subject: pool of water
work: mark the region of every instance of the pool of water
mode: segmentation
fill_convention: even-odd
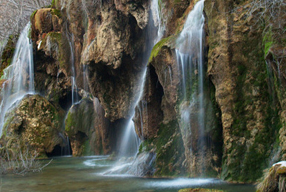
[[[125,175],[104,175],[103,173],[114,166],[114,162],[109,160],[108,160],[106,156],[93,156],[91,157],[81,157],[83,158],[65,157],[55,158],[42,172],[36,173],[30,173],[24,176],[16,175],[4,175],[0,176],[0,192],[164,192],[176,192],[182,188],[189,188],[196,187],[220,189],[232,192],[255,192],[255,187],[251,185],[239,185],[229,184],[220,180],[214,179],[191,179],[187,178],[169,179],[141,178]]]

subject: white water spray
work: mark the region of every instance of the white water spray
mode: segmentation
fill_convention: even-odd
[[[31,25],[32,24],[28,23],[22,32],[17,43],[15,51],[11,65],[4,70],[4,75],[0,78],[5,81],[2,86],[1,93],[0,116],[0,136],[2,136],[2,130],[4,125],[5,119],[5,115],[8,110],[14,103],[22,98],[27,94],[34,94],[34,73],[33,54],[33,50],[32,43],[28,36]]]
[[[154,24],[158,29],[157,33],[157,37],[155,39],[155,43],[156,43],[161,40],[164,34],[165,30],[165,24],[163,19],[164,19],[162,15],[162,8],[163,4],[162,0],[152,0],[151,4],[151,8],[153,17]]]
[[[69,42],[71,57],[70,55],[71,59],[70,57],[71,63],[71,69],[72,75],[71,79],[72,85],[72,105],[78,102],[78,98],[75,94],[77,90],[76,79],[75,81],[76,76],[75,65],[74,56],[75,58],[74,53],[74,45],[73,47],[74,37],[72,33],[71,38],[72,39],[70,39],[68,34],[66,34],[67,37]]]
[[[121,139],[121,145],[119,151],[120,156],[131,156],[135,157],[138,152],[141,141],[139,137],[136,132],[135,128],[135,124],[133,120],[133,119],[135,115],[135,108],[139,103],[143,95],[144,89],[145,80],[147,69],[147,65],[143,68],[145,69],[141,72],[138,84],[139,88],[140,88],[138,93],[135,96],[136,99],[135,99],[132,110],[132,114],[129,120],[128,119],[127,125],[124,131],[123,135]]]
[[[134,175],[142,175],[142,170],[139,166],[145,158],[149,159],[150,155],[139,157],[135,157],[138,153],[141,140],[139,136],[137,135],[133,119],[135,115],[135,108],[137,107],[139,112],[141,125],[140,124],[141,133],[143,133],[143,115],[147,110],[147,102],[141,99],[144,93],[144,86],[146,78],[148,58],[149,58],[152,49],[155,44],[160,41],[163,36],[164,27],[161,23],[161,12],[158,5],[160,0],[152,0],[152,16],[154,17],[149,17],[149,20],[147,28],[148,36],[146,39],[150,40],[146,43],[147,47],[147,51],[144,56],[143,61],[144,67],[139,75],[137,82],[138,91],[134,97],[134,101],[131,107],[132,110],[130,119],[127,122],[125,129],[121,138],[121,144],[119,150],[119,156],[125,156],[134,157],[125,162],[120,161],[111,169],[104,173],[109,175],[112,174],[119,174],[126,173]],[[154,30],[158,30],[155,36],[153,35]]]
[[[197,129],[198,140],[200,151],[202,151],[205,146],[203,137],[205,126],[204,94],[204,64],[203,59],[204,23],[205,19],[203,13],[204,4],[204,0],[199,0],[196,4],[193,9],[189,14],[186,21],[183,29],[180,35],[177,40],[176,53],[178,66],[181,71],[182,75],[182,104],[180,105],[181,121],[181,129],[183,133],[183,137],[187,139],[191,138],[192,130]],[[197,122],[196,127],[192,127],[193,122]],[[192,155],[192,149],[190,146],[190,155]],[[199,158],[204,159],[204,157],[202,156]]]
[[[163,36],[165,29],[164,23],[163,22],[161,10],[162,6],[161,0],[152,0],[151,5],[152,19],[154,26],[148,25],[148,30],[152,31],[148,35],[152,34],[153,27],[157,27],[157,32],[156,36],[152,36],[148,38],[151,42],[147,42],[148,51],[143,60],[144,65],[145,65],[143,70],[139,76],[138,86],[140,91],[134,96],[135,100],[132,106],[132,114],[130,119],[129,119],[122,138],[121,139],[121,145],[119,150],[120,156],[125,156],[128,154],[134,157],[137,155],[141,141],[135,130],[135,125],[133,119],[135,115],[135,108],[138,107],[139,109],[141,124],[141,133],[143,133],[143,117],[142,113],[147,110],[147,106],[146,102],[142,101],[142,97],[144,92],[144,86],[146,77],[147,69],[147,65],[148,59],[151,53],[152,48],[156,43],[160,41]],[[133,146],[130,153],[130,145],[136,145],[135,150]],[[149,23],[153,23],[150,21],[149,19]]]

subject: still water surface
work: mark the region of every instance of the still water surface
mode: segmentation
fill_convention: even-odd
[[[85,157],[81,158],[67,157],[54,158],[51,164],[46,167],[42,172],[28,174],[24,176],[14,175],[4,175],[0,176],[0,192],[177,192],[179,189],[184,188],[198,187],[220,189],[230,192],[255,192],[255,187],[250,185],[238,185],[228,184],[222,181],[215,179],[189,179],[185,178],[173,179],[157,179],[133,177],[126,175],[103,175],[104,172],[113,166],[114,162],[107,160],[107,156],[93,156],[91,157]]]

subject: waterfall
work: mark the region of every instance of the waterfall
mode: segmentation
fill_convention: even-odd
[[[70,40],[69,34],[66,33],[66,36],[68,39],[70,50],[71,56],[70,54],[71,67],[72,77],[71,75],[72,91],[72,105],[78,102],[79,98],[78,100],[77,93],[75,96],[75,94],[77,90],[76,79],[75,81],[76,75],[75,67],[74,54],[74,45],[73,47],[74,38],[73,34],[71,34],[71,38]]]
[[[4,74],[0,79],[4,81],[0,94],[1,94],[0,115],[0,137],[2,134],[2,130],[4,125],[5,119],[5,115],[8,110],[14,103],[22,98],[27,94],[33,94],[35,90],[34,89],[34,73],[33,54],[33,50],[32,43],[29,37],[29,31],[32,24],[28,23],[21,33],[18,41],[16,47],[11,65],[4,70]]]
[[[162,0],[152,0],[151,5],[152,14],[153,16],[154,26],[158,28],[157,33],[157,37],[155,39],[155,43],[156,43],[161,40],[164,34],[165,28],[165,27],[162,14]]]
[[[145,80],[147,69],[147,62],[143,70],[140,75],[139,81],[137,86],[139,87],[139,91],[135,96],[135,100],[132,106],[132,112],[131,116],[128,120],[121,138],[119,153],[120,156],[135,156],[139,150],[139,146],[141,142],[139,137],[136,132],[135,128],[135,124],[133,120],[133,119],[135,115],[135,107],[138,106],[143,95],[144,89]]]
[[[177,40],[176,53],[178,66],[181,72],[182,78],[182,92],[180,108],[180,113],[181,117],[180,124],[183,136],[183,140],[187,140],[197,138],[198,140],[196,145],[200,154],[198,158],[201,159],[201,169],[203,169],[204,163],[204,158],[203,151],[205,147],[204,137],[205,123],[204,94],[204,63],[203,59],[204,57],[203,52],[204,30],[204,23],[205,19],[203,14],[204,0],[199,0],[196,4],[193,9],[189,14],[184,25],[184,27]],[[188,147],[190,158],[194,158],[192,144],[186,147]],[[194,141],[189,142],[183,141],[186,143],[193,143]]]
[[[147,48],[146,54],[144,56],[143,60],[144,68],[139,76],[138,86],[140,91],[134,96],[135,100],[132,106],[132,112],[131,116],[128,120],[127,126],[125,128],[123,135],[121,139],[121,145],[119,151],[120,156],[126,156],[126,154],[131,156],[135,156],[138,152],[140,143],[141,143],[140,138],[137,134],[135,129],[135,125],[133,119],[135,115],[135,108],[137,107],[139,108],[141,124],[141,133],[143,133],[143,117],[142,115],[143,111],[147,110],[147,104],[142,98],[144,91],[144,87],[147,70],[148,59],[151,53],[152,48],[156,43],[160,41],[163,36],[165,28],[162,21],[161,6],[159,4],[159,0],[151,0],[151,15],[149,18],[147,29],[147,36],[148,42],[146,42]],[[156,35],[153,35],[154,30],[156,30]],[[134,147],[132,146],[137,145]]]
[[[136,128],[133,119],[135,115],[135,109],[138,108],[138,110],[141,122],[139,129],[142,129],[139,132],[143,133],[143,114],[147,109],[147,102],[143,100],[144,88],[147,70],[148,59],[151,53],[153,47],[163,36],[164,30],[159,31],[162,26],[158,25],[158,17],[160,10],[151,10],[150,12],[149,21],[147,26],[147,30],[146,39],[149,40],[145,42],[146,44],[147,50],[143,56],[142,63],[144,67],[138,76],[137,83],[138,90],[134,97],[134,101],[131,106],[131,115],[127,122],[120,141],[119,156],[122,157],[134,157],[130,159],[123,159],[123,162],[119,160],[119,162],[111,169],[105,172],[104,174],[123,174],[142,176],[144,175],[144,168],[139,165],[143,162],[148,165],[148,162],[151,162],[155,159],[154,154],[142,154],[137,157],[141,140],[136,132]],[[159,3],[157,2],[161,0],[152,0],[152,6],[154,9],[153,5]],[[159,9],[159,6],[156,6],[156,9]]]

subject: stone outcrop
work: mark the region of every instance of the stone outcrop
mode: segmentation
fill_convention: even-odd
[[[223,179],[247,182],[255,181],[262,175],[262,171],[270,161],[273,151],[278,151],[277,144],[278,131],[281,127],[279,116],[280,105],[276,101],[276,93],[269,91],[273,85],[270,81],[271,72],[265,63],[265,32],[269,26],[260,20],[263,18],[268,21],[266,12],[259,12],[254,1],[244,1],[237,3],[230,1],[206,1],[205,10],[207,18],[208,30],[207,29],[209,50],[208,57],[208,74],[215,87],[215,98],[219,106],[221,113],[221,118],[223,129],[223,154],[222,175]]]
[[[286,189],[285,181],[286,179],[286,165],[284,160],[273,165],[265,174],[262,182],[257,185],[257,192],[266,192],[285,191]]]
[[[39,157],[46,157],[46,155],[53,152],[54,148],[58,145],[63,147],[67,145],[63,127],[63,123],[64,111],[50,103],[50,102],[38,95],[26,95],[24,98],[13,106],[6,115],[5,119],[5,123],[3,129],[3,133],[1,139],[2,144],[5,143],[4,146],[13,150],[13,146],[18,142],[24,144],[23,148],[29,149],[30,152],[36,151],[39,155]],[[15,140],[17,141],[15,144]]]
[[[145,64],[142,57],[144,54],[144,44],[143,31],[140,27],[144,27],[138,24],[139,22],[133,17],[129,15],[125,15],[125,11],[117,10],[115,5],[103,3],[98,16],[99,20],[91,21],[97,23],[94,25],[89,25],[88,31],[92,31],[94,34],[88,33],[85,41],[81,61],[82,64],[87,66],[88,79],[90,83],[90,90],[93,95],[98,97],[105,111],[106,117],[113,121],[123,118],[130,119],[130,113],[134,106],[136,95],[140,90],[140,83],[143,69]],[[145,7],[145,5],[139,5],[140,9]],[[142,18],[148,17],[147,15]]]
[[[94,112],[93,103],[91,100],[86,98],[86,99],[81,100],[80,103],[74,105],[69,109],[65,122],[65,130],[67,133],[69,137],[71,144],[73,155],[74,156],[90,155],[94,155],[95,140],[95,130],[94,126],[95,126],[94,120],[95,116]]]
[[[37,11],[31,16],[32,26],[32,30],[31,34],[35,49],[36,50],[34,58],[35,62],[35,90],[41,94],[47,99],[52,102],[61,105],[66,111],[70,106],[72,101],[71,97],[73,93],[72,92],[71,67],[70,63],[72,59],[71,56],[72,55],[68,39],[63,33],[63,21],[62,16],[59,10],[50,8],[45,8]]]
[[[104,118],[104,112],[101,107],[97,99],[92,100],[89,98],[84,98],[78,103],[74,105],[69,109],[65,122],[65,130],[69,137],[71,144],[73,155],[74,156],[92,155],[99,154],[106,154],[110,153],[112,148],[109,144],[111,143],[111,133],[107,132],[109,131],[104,129],[108,128],[109,121]]]

